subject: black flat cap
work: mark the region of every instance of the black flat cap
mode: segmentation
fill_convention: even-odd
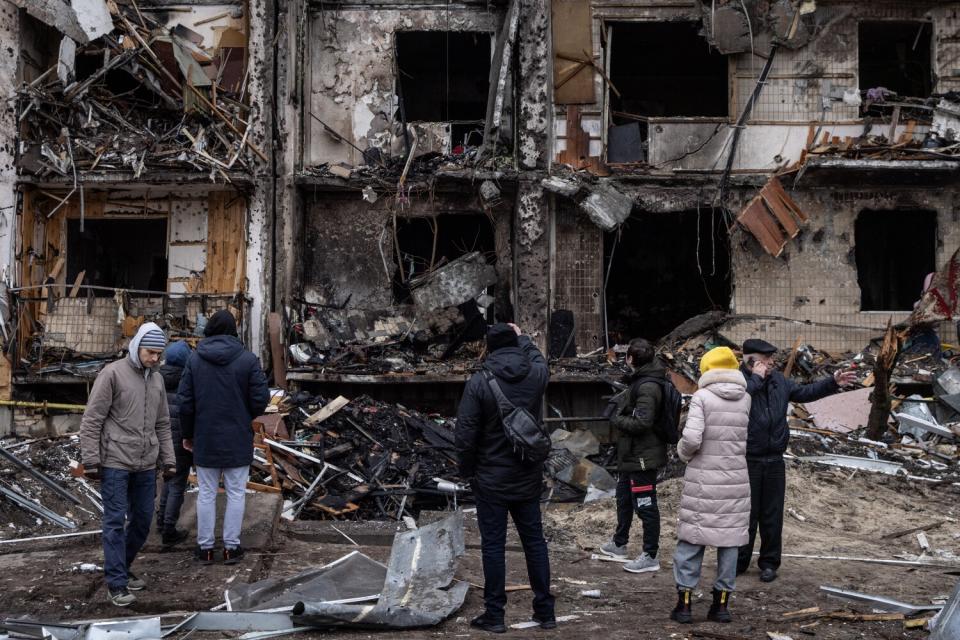
[[[748,339],[743,343],[742,352],[744,355],[757,353],[769,355],[774,353],[778,350],[775,346],[761,339]]]

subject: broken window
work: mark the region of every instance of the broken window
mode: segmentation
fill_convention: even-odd
[[[861,311],[910,311],[920,297],[925,276],[935,270],[937,219],[936,212],[929,210],[863,210],[855,221],[855,256],[858,280],[861,292]]]
[[[605,243],[605,264],[610,266],[606,291],[609,343],[624,343],[635,336],[655,340],[661,338],[682,322],[698,314],[713,310],[728,310],[730,301],[730,259],[727,229],[721,211],[701,210],[665,213],[635,212],[623,227],[618,238],[616,234],[608,234]]]
[[[609,139],[608,161],[613,162],[631,162],[645,160],[645,155],[641,150],[647,138],[646,123],[637,117],[726,117],[729,111],[728,58],[714,50],[700,34],[700,24],[692,22],[633,22],[629,23],[614,23],[609,31],[610,43],[610,81],[619,93],[609,90],[611,128]]]
[[[865,21],[859,23],[858,37],[859,69],[859,89],[865,91],[882,87],[901,96],[926,98],[931,95],[933,82],[931,56],[932,50],[932,26],[931,22],[911,21]],[[866,104],[873,102],[868,94]]]
[[[476,145],[480,142],[487,105],[491,53],[490,34],[475,32],[446,32],[400,31],[395,34],[397,69],[396,88],[402,111],[399,115],[408,122],[451,122],[453,146],[462,144],[469,133],[479,129],[479,134],[471,138],[470,144]]]
[[[137,290],[165,291],[167,287],[167,219],[87,219],[81,232],[81,220],[71,218],[68,222],[67,282],[74,282],[81,271],[85,272],[83,284]],[[97,295],[114,295],[109,291],[99,291]]]
[[[410,281],[474,251],[480,252],[487,264],[496,264],[496,255],[493,227],[489,218],[483,214],[444,214],[433,217],[401,218],[397,220],[397,228],[395,254],[394,298],[397,303],[411,303]]]

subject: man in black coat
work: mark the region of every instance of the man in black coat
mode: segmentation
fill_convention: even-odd
[[[505,550],[507,513],[512,517],[524,550],[530,584],[534,593],[533,618],[543,629],[555,628],[554,598],[550,592],[550,572],[547,546],[543,533],[539,501],[542,490],[543,465],[522,461],[505,435],[497,403],[482,371],[474,374],[467,383],[459,406],[455,435],[462,477],[469,479],[476,501],[482,548],[485,612],[470,623],[474,626],[495,633],[505,633],[504,608],[507,600],[505,590]],[[487,356],[482,367],[494,375],[504,394],[514,406],[523,407],[539,418],[549,375],[547,362],[528,336],[523,336],[517,325],[500,323],[492,326],[487,333]]]
[[[226,564],[237,563],[243,556],[240,537],[245,504],[245,490],[253,455],[253,419],[262,414],[269,401],[269,388],[257,357],[245,349],[237,336],[236,320],[228,310],[220,310],[210,318],[196,352],[187,362],[179,389],[181,428],[184,448],[193,452],[199,487],[197,504],[198,532],[197,559],[204,564],[212,564],[214,557],[216,498],[219,482],[222,476],[227,501],[223,524],[223,559]]]
[[[172,547],[184,541],[190,535],[187,531],[176,528],[184,499],[184,494],[193,460],[192,454],[183,447],[179,416],[179,402],[178,389],[185,365],[193,350],[188,343],[180,341],[174,343],[165,351],[164,362],[159,371],[164,381],[170,416],[171,435],[176,461],[176,472],[172,477],[164,480],[157,512],[157,527],[161,534],[163,547]]]
[[[758,565],[761,571],[760,580],[770,582],[776,579],[782,553],[782,534],[786,481],[783,454],[786,450],[789,438],[787,415],[789,402],[812,402],[838,392],[842,386],[852,384],[856,379],[856,373],[836,371],[833,375],[806,385],[798,384],[774,368],[773,356],[777,349],[768,342],[758,339],[748,339],[743,344],[743,363],[741,369],[747,381],[747,389],[752,399],[748,428],[747,459],[751,490],[751,512],[748,543],[740,548],[737,569],[738,574],[745,572],[750,565],[758,527],[761,541]]]

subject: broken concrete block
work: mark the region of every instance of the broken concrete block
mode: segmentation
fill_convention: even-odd
[[[555,429],[551,435],[552,446],[565,448],[573,454],[579,457],[584,457],[598,454],[600,450],[600,443],[596,436],[591,432],[583,429],[579,429],[573,432],[566,431],[565,429]]]
[[[606,231],[611,231],[629,218],[633,207],[633,199],[617,190],[610,182],[601,181],[598,185],[592,188],[590,194],[579,205],[580,209],[586,213],[593,223]]]
[[[725,55],[737,53],[750,52],[752,48],[751,29],[748,16],[744,13],[741,7],[736,5],[728,5],[709,12],[712,16],[712,22],[709,26],[707,37],[708,41],[715,46],[720,53]]]
[[[12,4],[26,10],[28,14],[68,36],[81,45],[89,42],[90,38],[81,26],[74,9],[60,0],[11,0]]]
[[[113,31],[114,24],[105,0],[70,0],[80,27],[88,37],[92,41]]]
[[[481,295],[487,287],[496,283],[496,272],[493,266],[489,265],[481,253],[476,251],[467,254],[411,283],[411,295],[416,305],[425,310],[456,306]]]
[[[616,486],[616,481],[611,474],[602,467],[586,459],[581,459],[578,463],[568,466],[557,473],[555,477],[565,483],[584,491],[592,488],[604,492],[614,490]]]
[[[541,181],[541,186],[548,191],[560,195],[571,198],[577,195],[581,189],[581,185],[579,181],[572,179],[567,179],[556,176],[552,176]]]

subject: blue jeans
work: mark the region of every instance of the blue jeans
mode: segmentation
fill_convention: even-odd
[[[164,480],[157,512],[157,524],[162,534],[173,535],[176,531],[176,526],[179,519],[190,471],[193,461],[192,454],[175,444],[176,466],[176,473],[172,478]]]
[[[111,468],[102,468],[101,493],[104,509],[102,521],[102,540],[104,552],[104,571],[108,587],[113,590],[125,587],[128,581],[128,569],[148,537],[153,514],[156,482],[156,469],[135,472]]]
[[[484,576],[484,602],[487,616],[502,622],[507,598],[505,590],[506,575],[505,554],[507,515],[511,516],[520,538],[526,561],[528,578],[534,594],[533,604],[534,614],[543,619],[554,618],[554,597],[550,592],[550,570],[547,544],[543,533],[540,506],[538,500],[502,504],[476,499],[478,523],[481,536],[482,561]]]

